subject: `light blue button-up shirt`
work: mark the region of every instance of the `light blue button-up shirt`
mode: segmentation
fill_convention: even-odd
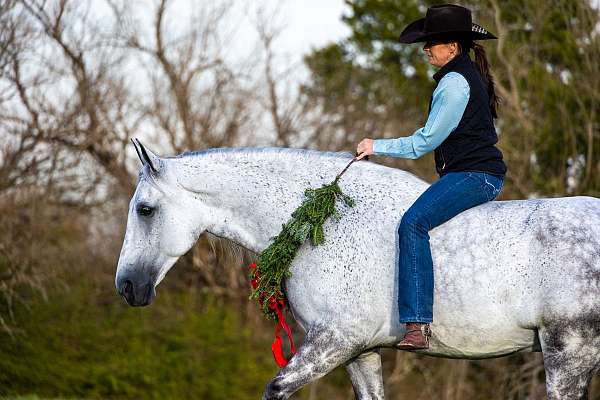
[[[425,126],[418,129],[410,136],[391,139],[375,139],[373,145],[374,155],[379,155],[403,158],[416,159],[438,147],[458,125],[466,108],[470,94],[470,89],[467,80],[460,74],[456,72],[448,72],[439,82],[433,93],[432,106]]]

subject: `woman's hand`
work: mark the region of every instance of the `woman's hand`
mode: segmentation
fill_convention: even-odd
[[[373,147],[374,141],[375,140],[367,138],[362,139],[357,146],[357,151],[356,149],[357,155],[356,160],[359,160],[366,156],[374,154]]]

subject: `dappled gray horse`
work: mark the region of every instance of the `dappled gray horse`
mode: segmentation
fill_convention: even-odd
[[[419,353],[445,357],[474,359],[496,357],[522,351],[543,351],[548,399],[586,399],[590,380],[600,365],[600,200],[592,197],[579,197],[488,202],[466,211],[430,231],[435,281],[433,334],[430,348]],[[286,399],[306,384],[345,364],[358,399],[380,399],[384,397],[379,348],[390,347],[403,336],[404,325],[398,322],[397,293],[397,229],[402,215],[429,184],[406,171],[363,161],[352,164],[340,181],[340,188],[355,200],[354,208],[338,202],[342,217],[339,222],[331,219],[324,224],[325,241],[321,246],[302,245],[291,267],[292,277],[285,281],[285,291],[293,316],[307,334],[298,352],[267,386],[262,399]],[[116,274],[116,287],[130,305],[147,305],[154,298],[155,288],[178,258],[189,250],[202,232],[208,231],[258,253],[266,247],[302,201],[304,189],[330,183],[352,158],[351,154],[280,148],[222,148],[161,158],[139,145],[143,165],[135,193],[130,203],[127,228]]]

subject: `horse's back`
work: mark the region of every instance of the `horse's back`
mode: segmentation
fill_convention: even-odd
[[[595,315],[596,319],[600,314],[600,199],[584,196],[550,199],[546,210],[542,213],[540,223],[535,232],[535,237],[540,247],[544,249],[539,265],[541,270],[540,277],[540,305],[542,322],[547,319],[572,316]]]
[[[431,232],[431,251],[436,254],[439,263],[448,263],[465,268],[467,273],[488,275],[488,280],[480,280],[498,289],[503,288],[505,296],[520,294],[517,298],[533,304],[561,295],[565,298],[580,298],[580,291],[599,294],[600,286],[600,199],[584,196],[572,197],[501,201],[493,201],[466,211],[439,227],[439,232]],[[454,251],[454,260],[448,261]]]

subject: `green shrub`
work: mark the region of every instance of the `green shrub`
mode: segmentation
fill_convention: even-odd
[[[268,339],[260,344],[250,328],[243,326],[238,311],[210,296],[199,296],[192,293],[161,293],[154,305],[144,308],[130,308],[117,296],[112,287],[100,291],[91,284],[86,284],[66,290],[54,290],[47,301],[34,302],[29,310],[17,307],[16,314],[21,331],[14,340],[3,334],[0,339],[0,395],[15,396],[33,393],[41,397],[156,399],[196,398],[201,399],[255,399],[260,397],[265,385],[277,370],[270,353]]]

